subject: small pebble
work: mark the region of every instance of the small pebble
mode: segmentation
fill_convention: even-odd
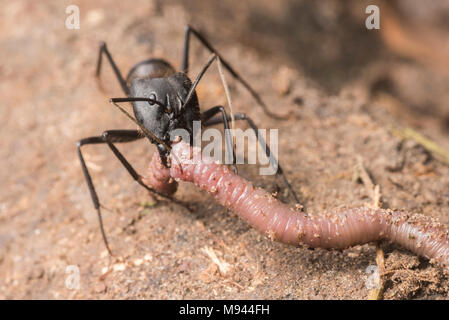
[[[104,18],[104,13],[102,10],[96,9],[98,10],[91,10],[87,12],[87,17],[86,19],[89,25],[90,24],[91,26],[95,26],[99,24]]]
[[[97,293],[104,293],[106,290],[106,285],[102,282],[100,282],[95,285],[94,290]]]
[[[126,265],[123,263],[120,263],[113,265],[113,270],[116,271],[124,271],[126,269]]]
[[[282,96],[288,94],[291,90],[293,79],[293,70],[285,66],[282,66],[277,73],[273,76],[273,81],[272,79],[273,86],[277,93]]]
[[[142,265],[143,261],[144,263],[143,259],[135,259],[133,262],[135,266],[139,266]]]

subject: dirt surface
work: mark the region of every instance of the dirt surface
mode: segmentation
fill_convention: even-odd
[[[194,212],[164,200],[157,200],[136,184],[106,146],[88,146],[83,149],[102,203],[109,210],[104,211],[104,222],[115,257],[110,258],[104,248],[97,219],[76,153],[76,142],[83,137],[99,135],[106,129],[133,129],[134,125],[108,102],[109,97],[123,97],[110,67],[105,64],[100,86],[94,77],[99,41],[104,39],[124,75],[136,62],[152,57],[163,57],[180,68],[184,26],[189,23],[202,30],[219,50],[262,95],[274,112],[292,114],[290,121],[276,121],[263,114],[243,88],[227,75],[235,110],[248,113],[261,128],[279,128],[279,157],[285,171],[308,213],[342,206],[357,207],[371,202],[370,194],[364,185],[352,178],[359,158],[376,184],[380,186],[383,207],[406,209],[432,216],[449,225],[449,168],[416,142],[391,135],[390,126],[412,126],[449,150],[443,91],[447,95],[446,73],[406,59],[384,45],[378,31],[369,32],[364,29],[362,5],[339,7],[334,0],[311,6],[300,1],[294,6],[292,1],[250,1],[246,2],[224,1],[215,4],[193,1],[188,6],[172,1],[45,1],[2,2],[0,13],[0,119],[1,123],[0,218],[0,298],[65,299],[216,299],[367,299],[369,292],[370,266],[375,266],[376,245],[369,244],[340,251],[300,249],[269,241],[234,215],[215,203],[211,197],[186,183],[181,185],[175,197],[191,204]],[[396,246],[381,244],[385,254],[384,299],[448,299],[449,281],[439,268]],[[215,66],[197,88],[202,110],[226,101]],[[155,149],[146,141],[118,146],[139,172],[143,172]],[[271,191],[279,191],[281,200],[290,201],[280,178],[258,176],[255,166],[239,166],[240,174]],[[79,30],[65,29],[66,7],[69,3],[79,5],[82,23]],[[190,74],[193,78],[209,55],[194,39]],[[79,288],[71,288],[74,267],[79,269]],[[425,82],[426,77],[433,80],[429,88],[409,79]]]

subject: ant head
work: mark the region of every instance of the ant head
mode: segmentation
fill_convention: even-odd
[[[183,73],[176,73],[164,78],[136,78],[131,82],[130,91],[130,96],[137,98],[148,98],[154,101],[134,101],[133,106],[134,114],[138,122],[150,132],[165,143],[170,145],[170,131],[180,128],[185,129],[193,136],[193,120],[200,120],[200,114],[198,102],[196,94],[192,96],[187,105],[184,106],[190,88],[192,84],[189,78]],[[157,141],[150,141],[158,145]]]

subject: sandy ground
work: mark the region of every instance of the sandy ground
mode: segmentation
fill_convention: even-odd
[[[164,57],[176,67],[180,66],[184,25],[190,23],[203,30],[211,41],[263,96],[273,111],[293,114],[289,121],[276,121],[264,115],[245,91],[228,76],[235,110],[249,114],[260,127],[279,129],[279,149],[280,161],[307,211],[312,213],[340,206],[356,207],[372,202],[365,185],[353,180],[354,167],[360,157],[374,182],[381,187],[383,208],[403,208],[438,218],[449,225],[449,169],[415,142],[401,140],[390,133],[389,127],[404,123],[391,113],[387,101],[372,100],[371,79],[361,75],[356,66],[369,64],[361,58],[355,60],[355,69],[331,69],[329,61],[319,71],[318,62],[308,68],[291,63],[294,50],[288,51],[278,42],[280,55],[274,55],[267,44],[274,35],[257,33],[257,37],[242,36],[247,26],[261,24],[262,11],[276,14],[282,9],[264,2],[253,12],[255,21],[243,18],[249,7],[219,8],[208,16],[200,13],[211,8],[193,2],[190,8],[173,2],[139,1],[76,1],[81,13],[81,29],[68,31],[64,26],[68,1],[14,1],[2,2],[0,13],[0,120],[2,124],[0,186],[0,298],[65,299],[215,299],[367,299],[369,292],[370,266],[375,265],[376,246],[369,244],[340,251],[298,249],[267,240],[234,215],[218,205],[208,195],[183,183],[175,197],[192,204],[193,212],[163,200],[157,200],[136,185],[106,146],[89,146],[84,149],[102,204],[111,211],[104,211],[105,227],[116,258],[109,258],[102,242],[97,220],[76,154],[76,143],[80,138],[100,134],[107,129],[134,128],[133,124],[108,102],[108,98],[123,96],[109,66],[103,69],[101,88],[94,79],[99,40],[105,40],[123,74],[137,62],[150,57]],[[449,282],[440,269],[408,252],[389,244],[382,244],[386,256],[385,299],[448,299]],[[201,109],[226,102],[215,66],[198,87]],[[140,172],[144,171],[154,149],[148,142],[140,141],[119,147]],[[255,166],[240,166],[240,174],[269,190],[278,191],[282,200],[287,201],[285,186],[273,177],[260,177]],[[421,121],[419,128],[444,147],[449,147],[447,135],[431,118],[428,127]],[[192,47],[192,67],[190,75],[195,75],[209,54],[194,40]],[[390,54],[376,49],[373,67]],[[72,281],[79,269],[79,287]],[[332,75],[327,82],[321,80],[327,73]],[[279,25],[275,30],[284,31],[286,26]],[[214,254],[222,266],[217,265]]]

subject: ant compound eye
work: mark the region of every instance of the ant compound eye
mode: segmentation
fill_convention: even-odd
[[[156,101],[156,95],[154,94],[150,94],[149,99]],[[152,101],[149,101],[150,106],[151,105],[153,105],[156,103]]]

